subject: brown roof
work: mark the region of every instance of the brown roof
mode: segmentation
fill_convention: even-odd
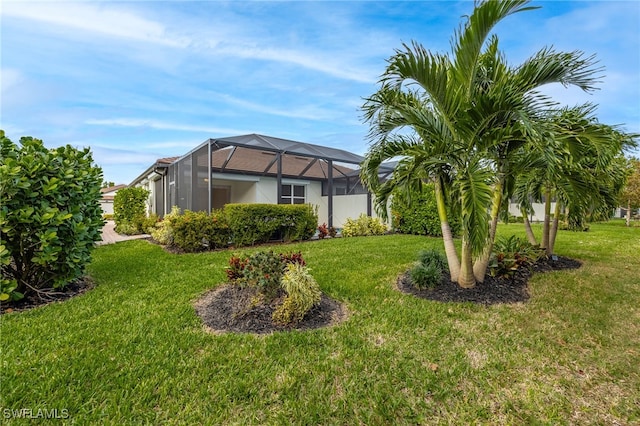
[[[166,164],[171,164],[180,158],[181,157],[164,157],[166,158],[161,158],[156,160],[157,163]]]
[[[119,190],[120,189],[125,188],[128,186],[125,184],[121,184],[113,186],[102,188],[100,190],[101,193],[106,193]]]

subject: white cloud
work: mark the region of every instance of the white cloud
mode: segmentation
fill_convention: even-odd
[[[4,2],[2,14],[8,16],[42,22],[73,29],[126,39],[176,47],[186,47],[189,43],[188,39],[167,33],[165,25],[143,18],[123,9],[119,9],[110,4],[106,5],[79,3],[64,3],[64,8],[58,3]]]
[[[193,132],[202,132],[216,134],[216,135],[241,134],[251,133],[251,131],[211,126],[191,125],[176,123],[172,123],[158,120],[150,119],[114,118],[116,119],[87,119],[84,124],[93,125],[127,127],[143,127],[161,130],[175,130]]]
[[[244,100],[225,94],[215,94],[220,98],[229,104],[235,105],[245,109],[262,113],[279,116],[294,118],[299,118],[313,120],[326,120],[335,119],[335,114],[323,109],[311,106],[297,107],[293,107],[290,109],[280,109]]]

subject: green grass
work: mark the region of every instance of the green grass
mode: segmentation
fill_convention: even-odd
[[[581,270],[536,275],[531,282],[529,303],[486,307],[463,303],[446,304],[418,299],[393,290],[394,279],[414,261],[419,249],[441,248],[441,240],[414,236],[390,236],[327,240],[279,247],[274,250],[301,250],[322,290],[347,304],[351,317],[339,326],[314,331],[281,333],[260,337],[247,334],[206,334],[192,304],[202,293],[222,283],[229,252],[174,256],[144,241],[131,241],[97,248],[89,272],[98,284],[92,291],[62,303],[0,317],[1,347],[0,417],[9,425],[20,421],[9,419],[5,409],[68,409],[69,424],[611,424],[640,423],[640,228],[626,229],[621,222],[593,225],[589,233],[559,232],[557,253],[585,261]],[[501,225],[500,233],[524,235],[521,225]]]

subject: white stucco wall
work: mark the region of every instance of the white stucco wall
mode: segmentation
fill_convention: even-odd
[[[544,204],[540,203],[533,203],[534,214],[529,216],[530,221],[535,222],[540,222],[544,221]],[[522,214],[516,203],[509,203],[509,213],[517,217],[521,217]],[[553,212],[555,209],[555,202],[551,202],[551,211]]]

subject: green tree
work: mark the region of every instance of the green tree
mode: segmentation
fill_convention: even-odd
[[[43,298],[54,289],[61,288],[82,275],[96,241],[100,240],[103,223],[100,203],[101,169],[94,165],[89,149],[80,150],[67,146],[54,149],[46,149],[41,140],[28,137],[22,137],[18,146],[6,137],[4,131],[0,130],[0,266],[2,273],[2,288],[0,300],[34,292]]]
[[[595,108],[589,104],[550,111],[546,118],[550,132],[538,143],[528,146],[528,151],[523,153],[518,160],[526,166],[518,166],[526,170],[516,177],[514,195],[523,215],[528,238],[532,244],[537,244],[527,217],[532,208],[532,201],[544,202],[545,210],[541,246],[549,254],[553,253],[561,214],[566,215],[569,225],[582,230],[585,225],[586,217],[599,215],[609,218],[624,182],[624,173],[621,164],[623,149],[634,145],[633,135],[628,135],[611,126],[599,123],[594,114]],[[555,199],[555,207],[552,213],[552,203]]]
[[[116,231],[125,234],[137,234],[146,232],[145,225],[145,221],[147,217],[147,204],[150,192],[144,188],[138,187],[128,187],[119,190],[114,197],[114,219],[116,226]]]
[[[518,67],[510,67],[498,48],[498,37],[488,35],[495,25],[509,15],[531,9],[524,0],[480,1],[469,18],[454,35],[451,55],[432,53],[416,42],[397,51],[389,60],[378,91],[367,99],[363,107],[365,121],[369,123],[371,146],[362,165],[362,179],[376,195],[376,206],[382,216],[387,201],[394,188],[408,191],[426,180],[434,183],[445,248],[452,280],[464,287],[472,287],[484,277],[493,242],[507,177],[513,173],[512,161],[521,146],[531,143],[547,130],[547,124],[542,118],[542,112],[555,104],[536,90],[543,85],[556,82],[591,90],[596,80],[593,57],[585,58],[582,52],[558,52],[548,48],[543,49]],[[447,209],[460,212],[462,224],[462,250],[458,259],[450,230]],[[391,179],[381,183],[378,176],[380,163],[400,157]]]
[[[627,209],[626,222],[627,226],[630,226],[631,214],[632,209],[636,209],[640,208],[640,159],[633,157],[627,160],[626,168],[628,171],[628,175],[627,180],[620,198],[621,205],[626,205]]]

